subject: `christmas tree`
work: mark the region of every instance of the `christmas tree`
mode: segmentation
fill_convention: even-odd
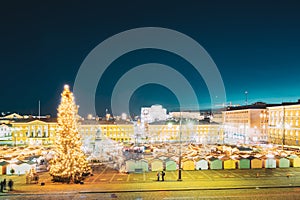
[[[72,182],[76,183],[82,180],[85,175],[89,173],[90,169],[85,155],[81,149],[82,144],[80,135],[78,131],[78,118],[79,120],[78,111],[78,107],[75,103],[73,93],[69,90],[69,86],[65,84],[64,90],[61,95],[61,102],[58,108],[58,116],[57,120],[58,124],[56,145],[54,150],[55,154],[51,161],[50,174],[53,178],[53,181],[62,182]]]

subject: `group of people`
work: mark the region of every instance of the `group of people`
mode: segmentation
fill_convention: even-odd
[[[4,180],[0,182],[0,190],[2,193],[5,189],[6,191],[6,187],[7,183],[6,184],[6,179],[4,179]],[[10,191],[14,190],[13,189],[13,181],[10,179],[8,182],[8,186]]]
[[[162,172],[157,172],[157,181],[160,181],[160,176],[163,182],[164,181],[165,173],[164,171],[160,171]]]

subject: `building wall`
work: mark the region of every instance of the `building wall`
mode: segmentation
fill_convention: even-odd
[[[106,137],[114,140],[120,142],[131,142],[132,137],[134,134],[134,126],[131,124],[100,124],[102,125],[96,124],[87,124],[83,125],[80,125],[79,130],[79,132],[84,140],[86,139],[84,138],[89,138],[93,141],[95,141],[96,137]]]
[[[221,143],[223,140],[223,135],[219,125],[182,125],[180,128],[180,125],[173,125],[169,124],[165,125],[151,125],[151,123],[148,127],[149,135],[149,139],[148,141],[152,143],[157,142],[179,142],[180,140],[180,131],[181,133],[181,141],[184,142],[194,142],[198,143],[207,144]]]
[[[254,143],[262,141],[267,141],[274,144],[299,145],[300,135],[300,104],[289,105],[270,107],[266,109],[248,109],[224,111],[222,114],[223,124],[182,125],[180,130],[179,124],[171,125],[173,124],[161,125],[147,124],[146,129],[148,142],[179,142],[180,132],[182,141],[208,144],[217,143],[229,143],[236,144],[239,142],[243,143],[245,133],[246,135],[246,143]],[[12,120],[7,124],[0,125],[0,141],[6,144],[19,145],[49,145],[54,144],[56,137],[57,122],[47,122],[37,119],[24,121],[25,122],[15,122]],[[119,142],[135,142],[135,130],[133,124],[102,124],[95,120],[93,123],[80,124],[79,128],[79,132],[82,136],[83,140],[94,142],[97,136],[107,137]]]
[[[180,126],[178,125],[154,125],[148,124],[148,142],[179,142],[180,138],[180,130],[181,132],[181,139],[185,142],[193,142],[207,144],[222,143],[223,139],[223,133],[218,124],[196,125],[189,124]],[[29,122],[13,122],[11,129],[11,143],[14,145],[49,145],[54,144],[56,137],[57,122],[47,122],[49,123],[37,120]],[[135,142],[135,132],[133,124],[100,124],[95,121],[92,123],[79,124],[79,132],[82,136],[83,142],[86,146],[92,147],[96,138],[102,138],[100,137],[110,138],[116,141],[128,143]]]
[[[49,145],[54,144],[54,143],[56,139],[56,133],[57,123],[53,122],[45,122],[38,120],[33,120],[35,121],[27,122],[13,122],[12,125],[12,143],[15,145]]]
[[[291,145],[299,145],[300,133],[300,104],[296,104],[298,105],[289,105],[272,107],[268,107],[269,115],[268,138],[270,143],[278,144]]]
[[[134,127],[132,124],[128,125],[124,125],[118,124],[116,125],[103,125],[101,126],[104,136],[105,136],[112,139],[116,141],[123,142],[130,142],[131,139],[134,134]]]
[[[269,110],[267,109],[263,109],[265,110],[262,110],[259,117],[260,119],[260,124],[261,140],[264,141],[268,141],[268,131],[269,115]]]
[[[55,143],[56,139],[57,122],[45,122],[41,120],[36,119],[31,121],[23,121],[19,122],[11,121],[7,124],[0,125],[0,144],[17,145],[50,145]],[[132,142],[134,134],[134,128],[133,124],[100,124],[98,121],[94,120],[93,123],[87,124],[80,124],[78,130],[82,137],[84,143],[87,142],[93,143],[98,135],[98,137],[107,137],[119,142]]]
[[[243,109],[239,110],[231,110],[223,112],[223,127],[225,143],[229,143],[233,144],[240,143],[255,143],[267,141],[267,118],[266,109]]]
[[[193,119],[202,120],[204,119],[204,115],[200,115],[202,114],[199,112],[170,112],[169,115],[170,117],[180,119],[180,118],[185,119]]]
[[[1,124],[0,127],[0,145],[11,145],[12,143],[12,130],[11,125]]]
[[[168,116],[167,114],[167,110],[160,105],[153,105],[149,108],[150,107],[142,107],[141,110],[141,122],[144,123],[151,123],[157,121],[166,120]]]

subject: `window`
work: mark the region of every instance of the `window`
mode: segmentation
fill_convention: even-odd
[[[42,134],[40,130],[38,130],[37,135],[38,137],[42,137]]]

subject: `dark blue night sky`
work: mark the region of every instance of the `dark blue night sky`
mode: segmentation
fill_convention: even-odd
[[[60,100],[60,94],[65,83],[73,85],[78,70],[82,62],[92,49],[109,37],[123,31],[139,27],[163,27],[176,30],[191,37],[203,46],[213,59],[221,73],[225,85],[227,97],[227,103],[244,104],[245,100],[244,90],[248,91],[249,104],[258,101],[272,103],[286,101],[296,101],[300,96],[300,85],[299,81],[300,67],[300,2],[296,1],[166,1],[131,1],[127,4],[123,1],[58,1],[44,4],[40,1],[25,1],[1,3],[0,22],[0,48],[1,84],[0,111],[18,112],[22,114],[38,114],[38,100],[41,100],[42,114],[49,114],[56,115],[56,109]],[[131,67],[149,62],[157,62],[171,66],[177,70],[184,65],[186,70],[180,71],[190,82],[199,97],[199,104],[205,106],[209,105],[210,101],[207,89],[205,84],[200,76],[195,75],[189,63],[170,53],[158,50],[149,49],[131,52],[122,56],[111,65],[99,83],[106,85],[105,89],[97,90],[96,99],[97,114],[104,115],[105,109],[110,107],[110,98],[115,82]],[[131,98],[130,108],[132,113],[139,114],[140,106],[148,106],[158,103],[173,111],[179,105],[175,95],[166,88],[155,84],[140,87]]]

